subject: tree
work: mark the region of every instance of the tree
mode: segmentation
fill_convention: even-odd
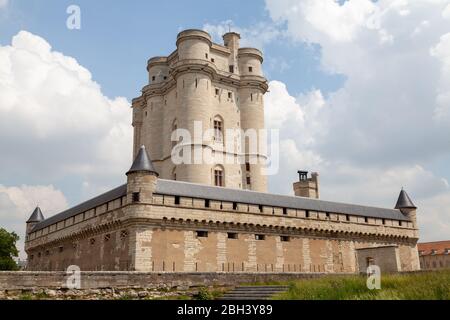
[[[14,232],[9,233],[6,229],[0,228],[0,270],[3,271],[14,270],[18,270],[18,266],[13,257],[18,257],[18,250],[15,243],[19,240],[19,236]]]

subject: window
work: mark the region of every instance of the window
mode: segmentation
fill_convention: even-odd
[[[104,241],[107,242],[110,240],[111,235],[110,234],[106,234],[104,238]]]
[[[220,93],[218,88],[216,88],[215,91],[215,95],[218,96],[219,96],[219,92]]]
[[[253,93],[250,94],[251,101],[253,101]]]
[[[250,172],[251,171],[250,168],[251,170],[250,163],[247,162],[245,165],[246,165],[246,171]]]
[[[214,182],[215,186],[223,187],[224,185],[224,181],[223,172],[222,168],[216,168],[214,171]]]
[[[229,231],[228,235],[228,239],[238,239],[238,234],[236,233],[230,233]]]
[[[234,73],[234,65],[230,65],[229,67],[229,71],[230,73]]]
[[[402,221],[399,221],[399,226],[402,226]]]
[[[62,253],[64,249],[63,246],[60,246],[59,248],[59,252]]]
[[[280,240],[283,242],[289,242],[290,241],[290,237],[288,236],[280,236]]]
[[[138,192],[133,192],[132,195],[132,201],[133,203],[140,202],[140,193]]]
[[[209,57],[208,58],[208,53],[205,53],[205,58],[208,59]]]
[[[350,216],[348,215],[346,215],[346,221],[350,221]]]
[[[219,142],[223,141],[223,123],[221,119],[222,118],[216,117],[214,120],[214,140]]]
[[[253,67],[251,66],[248,67],[249,72],[253,72]]]
[[[246,180],[247,185],[251,185],[251,178],[252,177],[248,176],[247,175]]]
[[[175,205],[179,205],[180,203],[180,196],[175,196],[175,197],[174,201]]]
[[[233,202],[233,210],[237,210],[238,208],[238,206],[236,202]]]
[[[155,81],[156,79],[156,77],[154,76],[152,76],[152,81]]]
[[[329,219],[330,219],[330,213],[326,213],[326,218]]]
[[[95,238],[91,238],[90,240],[90,244],[93,245],[95,244]]]
[[[259,210],[262,214],[263,210],[263,205],[259,205]]]
[[[232,99],[232,92],[228,92],[228,99]]]
[[[287,208],[283,208],[283,215],[287,215]]]
[[[382,224],[385,225],[386,224],[386,220],[384,219],[382,219]]]
[[[46,250],[45,253],[46,256],[49,256],[50,255],[50,251],[48,250]]]
[[[365,223],[368,223],[368,217],[364,217]]]
[[[309,218],[310,216],[310,212],[307,210],[305,214],[306,218]]]
[[[450,253],[450,248],[446,248],[444,252],[444,254],[449,255]]]
[[[208,208],[210,207],[210,200],[209,199],[205,199],[205,207]]]
[[[436,249],[432,249],[431,252],[432,255],[436,255],[437,254],[437,250]]]
[[[211,62],[214,63],[215,61],[215,59],[213,58],[211,58]]]
[[[164,76],[163,79],[166,80],[167,80],[167,76]]]
[[[196,232],[197,236],[198,237],[208,237],[208,232],[206,231],[198,231]]]
[[[259,234],[255,234],[255,239],[258,240],[265,240],[265,235]]]
[[[367,257],[366,259],[366,263],[367,267],[371,266],[375,264],[375,262],[374,258],[370,257]]]
[[[42,257],[41,256],[41,252],[38,253],[38,258]]]

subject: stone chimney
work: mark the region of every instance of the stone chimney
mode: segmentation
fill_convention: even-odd
[[[295,196],[311,198],[319,199],[319,180],[318,178],[319,174],[315,172],[311,173],[311,177],[308,177],[308,171],[298,171],[299,177],[299,181],[294,183],[293,186]]]

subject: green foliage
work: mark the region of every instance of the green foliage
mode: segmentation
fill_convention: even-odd
[[[6,229],[0,228],[0,271],[11,271],[18,270],[18,266],[14,259],[16,257],[18,257],[18,251],[15,243],[19,240],[19,236],[14,232],[9,233]]]
[[[223,292],[219,290],[209,290],[206,288],[201,288],[198,293],[198,294],[193,297],[197,300],[213,300],[219,297],[223,294]]]
[[[399,274],[385,275],[381,277],[381,290],[369,290],[366,285],[366,277],[360,276],[332,276],[310,280],[302,280],[290,282],[288,292],[279,295],[275,299],[292,300],[450,300],[450,270],[438,272],[425,272],[406,274]]]

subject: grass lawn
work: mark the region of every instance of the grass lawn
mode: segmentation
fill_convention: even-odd
[[[385,275],[381,277],[381,290],[368,290],[366,283],[367,278],[363,276],[332,276],[308,280],[298,280],[289,282],[289,291],[279,295],[273,299],[290,300],[450,300],[450,270],[445,271],[427,272],[404,274],[399,274]]]

